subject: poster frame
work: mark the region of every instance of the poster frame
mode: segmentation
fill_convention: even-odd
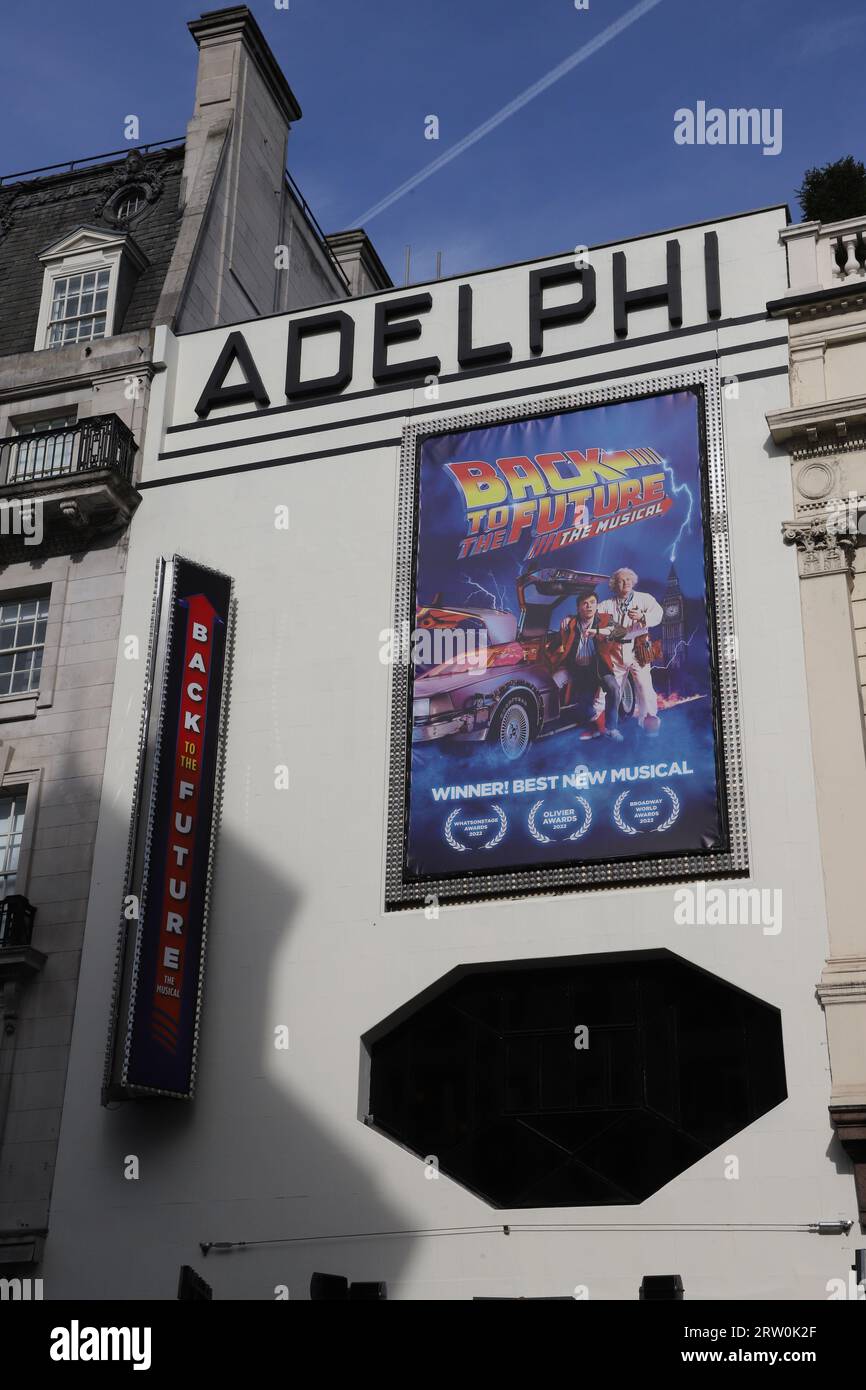
[[[714,675],[714,727],[718,792],[723,847],[714,851],[641,855],[621,859],[423,875],[407,873],[413,671],[410,663],[399,660],[392,665],[389,712],[386,849],[384,873],[384,909],[389,912],[440,904],[479,901],[747,875],[749,862],[742,740],[739,710],[737,659],[719,368],[711,366],[636,377],[607,386],[528,395],[511,403],[465,410],[452,407],[404,424],[399,464],[394,585],[394,633],[415,629],[415,575],[419,528],[419,481],[422,444],[432,437],[524,421],[605,405],[689,391],[697,397],[710,665]]]

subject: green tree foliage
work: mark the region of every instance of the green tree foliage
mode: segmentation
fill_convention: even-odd
[[[796,190],[804,220],[830,223],[866,214],[866,165],[850,155],[822,166],[808,169],[804,175],[802,185]]]

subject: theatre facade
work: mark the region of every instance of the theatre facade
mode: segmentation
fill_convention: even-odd
[[[765,418],[788,405],[788,335],[765,307],[787,293],[784,207],[774,208],[553,257],[185,335],[160,328],[139,489],[143,499],[130,542],[106,770],[44,1276],[51,1297],[173,1298],[180,1266],[192,1266],[220,1299],[308,1298],[314,1273],[342,1276],[368,1296],[423,1300],[504,1297],[637,1299],[644,1278],[665,1276],[689,1298],[822,1299],[851,1266],[857,1210],[850,1163],[831,1126],[825,1023],[814,989],[828,953],[796,561],[777,539],[792,508],[791,463]]]

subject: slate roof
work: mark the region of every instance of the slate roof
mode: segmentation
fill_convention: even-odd
[[[115,328],[120,333],[151,327],[180,226],[179,193],[185,147],[181,146],[91,166],[87,168],[0,186],[0,356],[34,350],[44,268],[38,257],[42,251],[81,225],[128,232],[150,262],[138,279],[122,323]],[[154,200],[127,227],[118,226],[101,209],[121,187],[152,181],[157,191]]]

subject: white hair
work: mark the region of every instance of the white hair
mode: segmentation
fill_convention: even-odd
[[[625,567],[621,567],[613,572],[610,579],[610,587],[614,588],[614,582],[618,577],[622,576],[631,578],[633,584],[637,584],[638,576],[632,569]]]

